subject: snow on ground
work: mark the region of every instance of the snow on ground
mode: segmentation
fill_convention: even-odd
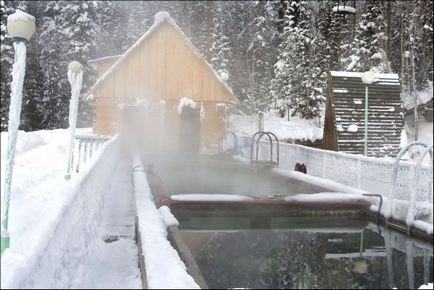
[[[66,150],[68,142],[69,132],[65,128],[56,130],[45,130],[30,132],[19,131],[17,142],[12,182],[9,227],[9,231],[11,238],[11,249],[23,253],[29,253],[34,250],[28,241],[38,239],[37,233],[43,231],[54,217],[59,206],[67,200],[68,195],[58,196],[58,189],[66,184],[64,177],[66,166]],[[1,132],[1,184],[4,185],[4,176],[7,140],[7,132]],[[87,133],[91,129],[77,129],[78,133]],[[3,203],[3,187],[1,187],[1,199]]]
[[[433,123],[425,121],[423,117],[419,124],[418,141],[422,142],[428,145],[433,145]],[[423,148],[419,146],[411,147],[408,152],[404,154],[403,159],[410,159],[417,163],[418,159],[423,149]],[[401,135],[401,140],[400,144],[401,148],[413,142],[411,138],[411,133],[404,130]],[[430,158],[427,155],[422,162],[427,165],[431,164]]]
[[[429,122],[421,122],[419,126],[419,136],[418,140],[425,143],[425,144],[432,145],[433,145],[433,123]]]
[[[252,200],[252,197],[245,196],[241,195],[229,194],[197,194],[193,193],[191,194],[186,194],[172,195],[169,197],[173,200],[180,201],[239,201]]]
[[[424,104],[431,100],[433,97],[433,83],[429,82],[427,87],[423,90],[417,91],[416,94],[418,98],[418,101],[419,105]],[[404,105],[405,109],[409,110],[414,108],[415,104],[415,97],[408,93],[407,93],[405,94],[404,95]]]
[[[161,206],[158,210],[159,210],[167,227],[172,226],[177,226],[179,225],[179,221],[176,218],[172,213],[169,208],[170,207],[165,206]]]
[[[422,285],[417,289],[433,289],[433,283],[429,283],[427,284]]]
[[[142,247],[144,256],[148,287],[161,289],[166,288],[180,289],[199,288],[193,278],[187,273],[185,265],[180,258],[177,252],[171,245],[167,238],[167,234],[166,225],[163,217],[154,204],[152,194],[140,160],[136,155],[133,162],[133,179],[138,220],[138,226],[140,231]]]
[[[291,196],[288,196],[283,199],[286,201],[309,202],[349,202],[364,201],[367,199],[362,196],[357,194],[344,193],[332,192],[322,192],[324,193],[304,194],[299,194]]]
[[[314,141],[323,138],[323,128],[317,126],[314,121],[307,120],[292,116],[289,122],[286,118],[281,118],[271,113],[264,114],[264,130],[269,131],[277,135],[280,140],[288,140],[293,139]],[[228,130],[234,132],[238,135],[247,135],[251,136],[258,131],[258,119],[257,115],[246,116],[236,115],[230,115],[228,122]]]
[[[140,272],[138,265],[138,249],[134,239],[135,232],[134,228],[135,222],[135,214],[133,200],[133,191],[131,173],[131,162],[126,158],[119,160],[116,170],[110,182],[110,188],[105,197],[104,206],[102,213],[102,220],[98,239],[95,240],[94,249],[91,256],[87,256],[88,259],[82,262],[85,266],[84,271],[84,276],[77,288],[93,288],[114,289],[119,288],[138,289],[142,288]],[[106,243],[102,240],[114,236],[124,236],[118,240]]]
[[[108,244],[102,241],[102,234],[115,227],[101,227],[101,233],[97,231],[101,215],[104,226],[114,224],[110,218],[119,218],[125,215],[129,210],[116,210],[133,206],[131,198],[123,203],[118,201],[106,202],[111,210],[121,215],[108,214],[106,210],[100,210],[101,198],[106,192],[108,196],[117,196],[129,191],[132,196],[130,165],[121,162],[113,178],[105,178],[114,168],[112,158],[101,158],[103,152],[117,156],[113,151],[106,151],[107,146],[102,146],[100,152],[95,155],[80,172],[69,181],[64,180],[66,160],[66,150],[69,132],[64,129],[29,132],[19,132],[12,185],[9,226],[11,246],[2,256],[1,279],[2,288],[47,288],[93,287],[100,288],[141,288],[141,283],[137,255],[138,251],[134,241],[130,236]],[[1,133],[2,164],[4,163],[7,133]],[[90,133],[90,129],[78,129],[78,134]],[[104,191],[102,184],[110,185],[110,190]],[[107,184],[106,180],[112,180],[113,185]],[[95,175],[94,168],[99,171]]]

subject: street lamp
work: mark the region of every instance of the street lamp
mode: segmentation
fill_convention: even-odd
[[[68,66],[68,80],[71,86],[71,96],[69,110],[69,121],[70,139],[69,141],[67,167],[65,177],[66,180],[69,180],[71,176],[70,174],[72,158],[73,144],[74,132],[75,132],[77,117],[79,98],[81,88],[82,84],[82,76],[83,78],[82,65],[77,61],[71,61]]]
[[[375,79],[375,73],[370,70],[363,73],[361,77],[362,82],[365,84],[365,111],[364,132],[364,155],[367,156],[368,144],[368,85],[374,83]]]
[[[14,40],[14,47],[15,53],[12,74],[11,90],[9,110],[8,131],[8,140],[6,156],[6,163],[4,185],[4,192],[2,208],[1,225],[1,254],[9,247],[10,241],[8,230],[8,218],[13,167],[16,143],[20,118],[22,98],[22,93],[25,74],[26,52],[26,48],[25,41],[28,41],[35,32],[35,17],[20,10],[15,10],[17,11],[7,17],[7,30]]]

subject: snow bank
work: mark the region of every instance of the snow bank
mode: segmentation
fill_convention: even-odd
[[[264,114],[264,130],[272,132],[281,140],[307,140],[314,141],[323,138],[323,128],[317,126],[313,121],[297,118],[299,117],[293,117],[289,122],[285,118],[281,118],[272,114]],[[228,122],[228,129],[239,135],[246,135],[251,136],[258,131],[258,117],[255,115],[248,116],[234,115],[230,115]]]
[[[161,206],[159,209],[161,215],[162,215],[164,222],[165,223],[167,227],[172,226],[178,226],[179,224],[179,222],[173,214],[171,213],[170,209],[166,206]]]
[[[417,289],[433,289],[433,283],[429,283],[427,284],[422,285]]]
[[[15,240],[11,230],[11,248],[2,255],[2,271],[1,280],[2,288],[72,288],[74,281],[80,281],[84,273],[82,261],[93,253],[89,252],[92,244],[96,237],[102,203],[102,198],[109,185],[108,181],[115,167],[119,154],[118,142],[116,138],[103,145],[98,155],[90,161],[76,177],[66,183],[61,176],[63,183],[55,183],[58,187],[52,188],[55,202],[49,207],[40,212],[43,216],[47,210],[51,219],[46,218],[38,219],[33,218],[37,230],[26,237],[20,237],[20,240]],[[29,207],[18,209],[26,212],[28,208],[32,209],[34,205],[26,205]],[[21,225],[16,223],[15,228]],[[55,198],[59,195],[63,198]]]
[[[414,227],[422,231],[427,233],[428,234],[433,234],[433,224],[431,224],[427,222],[420,220],[415,220],[412,225]]]
[[[133,180],[138,221],[138,225],[140,233],[147,277],[148,288],[166,288],[181,289],[194,288],[198,289],[199,287],[191,276],[187,273],[185,264],[181,260],[177,252],[171,245],[167,238],[167,233],[165,221],[160,211],[158,211],[153,201],[152,193],[150,188],[140,160],[136,155],[133,161]]]
[[[415,96],[417,96],[419,105],[422,105],[430,101],[433,97],[433,84],[432,82],[428,82],[428,86],[422,90],[417,91],[414,95],[407,93],[404,94],[404,101],[403,99],[405,109],[409,110],[413,109],[416,104],[416,100]]]
[[[327,190],[335,192],[345,192],[349,194],[359,194],[366,193],[366,191],[350,186],[339,183],[332,180],[319,177],[310,175],[295,171],[290,171],[282,169],[277,168],[273,168],[272,171],[281,175],[310,184],[327,189]]]
[[[240,195],[212,194],[196,194],[192,193],[194,194],[188,194],[172,195],[169,197],[173,200],[180,201],[241,201],[252,200],[252,198],[247,196]]]
[[[291,196],[288,196],[283,199],[286,201],[290,201],[311,202],[349,202],[362,201],[366,201],[366,197],[356,194],[343,193],[333,192],[322,192],[324,193],[304,194],[299,194]]]
[[[64,175],[67,162],[66,155],[66,150],[69,134],[67,129],[58,129],[54,130],[44,130],[29,132],[19,131],[16,146],[16,151],[12,181],[11,204],[13,207],[14,199],[28,197],[35,187],[39,187],[39,191],[43,190],[50,191],[46,186],[51,186],[54,181],[51,180],[49,184],[44,185],[45,181],[56,178]],[[4,184],[4,178],[6,150],[7,144],[8,132],[1,132],[0,138],[1,150],[1,184]],[[92,128],[81,128],[75,130],[79,134],[84,134],[90,132]],[[2,185],[1,190],[2,198],[4,189]],[[63,183],[63,177],[58,182]],[[45,201],[48,197],[44,196]],[[56,162],[51,161],[56,160]]]

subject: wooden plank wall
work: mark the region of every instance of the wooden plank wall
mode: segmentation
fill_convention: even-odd
[[[158,104],[161,99],[166,101],[166,130],[173,130],[172,136],[176,136],[179,128],[179,115],[176,108],[181,98],[187,97],[196,101],[200,107],[201,101],[204,105],[205,113],[201,131],[205,142],[217,142],[224,130],[224,114],[216,112],[216,103],[226,103],[232,101],[233,97],[223,84],[219,82],[214,73],[199,56],[195,54],[177,30],[171,24],[163,23],[134,51],[125,60],[94,92],[96,100],[95,104],[94,125],[95,131],[101,134],[109,132],[113,133],[116,128],[113,124],[117,124],[119,114],[111,115],[119,103],[133,103],[136,97]],[[104,62],[98,69],[99,78],[116,59]],[[159,122],[159,119],[151,123]]]
[[[379,82],[369,85],[368,97],[368,156],[382,157],[386,155],[391,156],[396,156],[399,151],[401,133],[404,125],[404,121],[400,96],[400,88],[399,79],[394,78],[382,77]],[[362,82],[360,77],[349,76],[345,77],[341,76],[332,76],[333,90],[336,129],[338,150],[341,151],[356,154],[363,154],[364,146],[364,126],[365,86]],[[352,132],[348,131],[348,127],[354,123],[358,128],[357,132]]]

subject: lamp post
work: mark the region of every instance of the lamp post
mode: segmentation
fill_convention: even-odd
[[[368,85],[373,83],[375,79],[375,75],[373,71],[367,71],[363,73],[361,77],[362,81],[365,85],[365,110],[364,131],[364,155],[367,156],[368,146]]]
[[[82,65],[77,61],[72,61],[68,66],[68,80],[71,86],[71,96],[69,110],[69,125],[70,135],[68,151],[67,169],[66,170],[65,179],[69,180],[71,176],[70,174],[72,158],[73,144],[73,139],[76,126],[78,107],[80,91],[81,90],[83,73],[82,70]]]
[[[8,16],[7,21],[7,30],[14,40],[14,47],[15,53],[12,74],[11,90],[9,110],[8,131],[8,139],[6,157],[6,161],[4,185],[4,190],[1,221],[1,254],[9,247],[10,242],[8,230],[8,220],[10,197],[12,178],[13,167],[16,143],[20,118],[22,98],[22,92],[25,74],[26,50],[25,41],[28,41],[35,32],[35,18],[32,16],[20,10],[16,10],[16,12]]]

